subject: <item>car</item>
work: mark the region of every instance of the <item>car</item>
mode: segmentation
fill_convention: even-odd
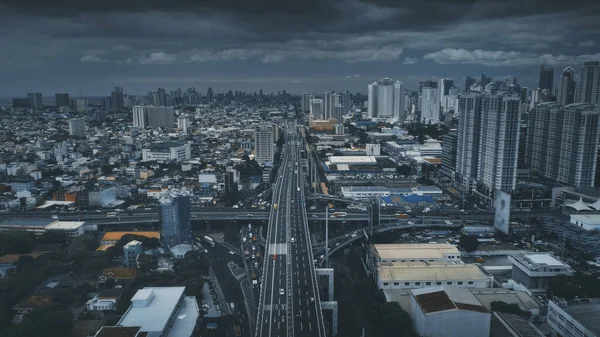
[[[353,234],[352,233],[351,238],[355,238],[357,236],[356,232],[355,234]]]
[[[234,255],[235,253],[234,252],[230,250],[229,253],[229,254]]]
[[[311,216],[314,218],[318,218],[318,215],[314,214]]]
[[[58,219],[58,215],[52,215],[52,219],[56,219],[54,220]]]
[[[283,288],[280,288],[279,291],[280,295],[284,295],[284,293],[285,293]]]
[[[295,240],[292,236],[291,241],[293,244],[295,241]]]
[[[247,214],[248,217],[252,217],[254,215],[250,214]]]

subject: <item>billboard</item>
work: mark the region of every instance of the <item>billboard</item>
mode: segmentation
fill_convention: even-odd
[[[495,194],[494,219],[494,226],[496,230],[503,233],[507,235],[509,234],[510,205],[511,195],[505,192],[500,190],[496,190]]]

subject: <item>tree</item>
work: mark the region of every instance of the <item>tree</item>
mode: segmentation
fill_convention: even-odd
[[[407,176],[411,174],[412,172],[412,168],[411,170],[410,166],[404,164],[399,166],[396,169],[397,174],[404,176]]]
[[[461,234],[459,245],[463,248],[468,252],[472,252],[477,250],[479,242],[478,243],[477,237],[478,236]]]
[[[509,304],[503,301],[492,301],[491,303],[491,307],[492,311],[496,311],[504,313],[508,313],[515,314],[521,316],[527,316],[530,314],[529,313],[523,310],[515,303]]]
[[[62,244],[67,242],[68,238],[66,231],[58,230],[49,230],[51,231],[46,231],[36,239],[37,244],[38,243],[45,244]]]
[[[382,337],[409,337],[416,336],[412,328],[410,315],[405,311],[402,308],[397,302],[387,302],[379,307],[378,323],[376,326],[377,336]]]

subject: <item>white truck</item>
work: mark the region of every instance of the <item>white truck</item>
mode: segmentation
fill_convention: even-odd
[[[215,243],[213,238],[212,240],[212,238],[208,236],[204,236],[203,238],[205,242],[209,244],[211,247],[215,247]]]

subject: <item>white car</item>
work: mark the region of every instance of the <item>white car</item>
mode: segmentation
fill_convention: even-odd
[[[284,295],[284,290],[285,289],[281,288],[279,290],[280,295]]]
[[[234,255],[235,253],[233,251],[229,251],[229,254]]]
[[[292,236],[291,241],[293,244],[295,241],[295,240]]]

